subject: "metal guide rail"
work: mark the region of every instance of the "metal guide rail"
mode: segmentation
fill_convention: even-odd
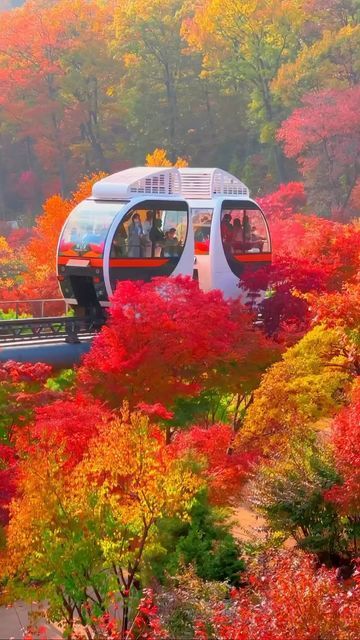
[[[7,320],[0,321],[0,344],[32,342],[41,340],[48,341],[58,341],[62,339],[68,343],[79,343],[81,337],[85,338],[92,334],[98,332],[105,321],[101,318],[81,317],[65,317],[34,318]]]

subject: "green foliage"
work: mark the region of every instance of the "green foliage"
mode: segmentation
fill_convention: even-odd
[[[173,407],[174,415],[173,419],[167,422],[172,426],[176,427],[180,426],[185,427],[194,424],[213,424],[219,422],[228,422],[231,412],[231,398],[215,389],[209,389],[201,392],[198,396],[192,397],[177,397]]]
[[[335,506],[325,499],[324,495],[327,490],[339,482],[339,476],[336,471],[329,451],[319,446],[314,438],[307,441],[292,441],[288,458],[262,466],[257,476],[253,492],[253,503],[266,520],[274,539],[286,539],[291,536],[302,549],[316,553],[327,554],[329,558],[333,553],[346,551],[349,543],[347,522],[338,513]]]
[[[165,574],[176,575],[182,567],[193,566],[199,578],[208,581],[226,581],[233,585],[238,585],[240,581],[240,573],[246,568],[241,556],[241,551],[230,531],[229,525],[225,523],[225,515],[221,511],[210,506],[205,492],[201,492],[191,510],[189,521],[185,522],[178,519],[167,519],[162,521],[159,526],[159,548],[153,557],[149,559],[152,573],[163,582]]]
[[[60,372],[57,376],[48,379],[46,383],[46,387],[50,390],[56,392],[67,391],[71,390],[74,386],[76,375],[75,371],[72,369],[65,369]]]
[[[0,309],[0,320],[7,320],[20,319],[30,317],[30,314],[21,313],[20,315],[16,313],[15,309],[9,309],[6,311],[4,311]]]

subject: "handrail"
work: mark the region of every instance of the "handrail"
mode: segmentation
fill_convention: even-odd
[[[65,342],[72,343],[76,343],[80,342],[79,336],[87,337],[88,335],[98,332],[104,323],[104,319],[95,317],[88,317],[80,318],[59,316],[61,317],[29,318],[6,320],[0,321],[0,345],[17,342],[31,342],[41,340],[50,340],[63,338]]]

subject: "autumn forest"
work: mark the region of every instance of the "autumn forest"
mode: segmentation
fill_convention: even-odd
[[[4,322],[35,313],[26,300],[60,299],[55,263],[59,234],[72,209],[90,195],[93,184],[109,174],[136,166],[220,167],[241,179],[264,211],[272,238],[272,262],[256,269],[250,259],[238,279],[239,296],[229,299],[218,289],[202,290],[196,280],[184,275],[118,282],[105,322],[82,361],[67,370],[42,362],[0,361],[0,639],[5,608],[28,602],[33,612],[22,629],[22,640],[359,640],[360,627],[360,8],[357,0],[0,0],[0,343]],[[57,317],[64,309],[55,302],[48,312]]]

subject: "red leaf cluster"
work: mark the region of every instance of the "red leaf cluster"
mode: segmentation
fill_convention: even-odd
[[[280,184],[278,189],[274,192],[262,197],[258,199],[259,204],[266,213],[267,218],[272,222],[277,218],[288,218],[293,215],[300,212],[306,204],[306,197],[304,184],[300,182],[291,182],[284,184]]]
[[[7,446],[9,445],[0,444],[0,524],[4,525],[8,520],[8,506],[12,498],[15,494],[16,488],[16,458],[13,447]]]
[[[327,499],[335,503],[343,514],[358,517],[360,510],[360,383],[357,382],[354,389],[351,403],[339,413],[334,422],[332,437],[332,441],[334,448],[336,466],[343,479],[341,484],[333,487],[325,494]]]
[[[156,278],[149,283],[137,282],[120,282],[113,297],[109,321],[96,339],[79,372],[80,381],[85,388],[100,395],[114,406],[119,406],[124,398],[134,406],[143,401],[148,405],[159,403],[170,408],[177,397],[197,395],[202,389],[231,382],[230,373],[236,381],[239,369],[251,352],[255,360],[263,356],[268,346],[265,339],[253,327],[252,318],[240,302],[226,302],[219,291],[204,292],[199,290],[196,281],[178,275],[177,278]]]
[[[308,328],[316,312],[309,308],[309,303],[301,294],[316,294],[317,301],[319,293],[324,294],[328,292],[337,291],[346,283],[352,280],[360,267],[360,258],[358,248],[360,241],[360,230],[357,224],[342,224],[312,216],[297,214],[288,218],[270,217],[270,224],[274,253],[272,266],[255,271],[250,269],[244,273],[240,285],[245,287],[254,298],[258,292],[267,290],[271,293],[261,302],[261,311],[263,315],[266,332],[288,339],[290,330],[298,336],[303,335]]]
[[[296,157],[309,189],[316,193],[317,201],[321,203],[325,212],[332,214],[334,218],[344,219],[345,211],[348,218],[351,213],[350,205],[352,192],[359,179],[358,159],[360,152],[360,118],[358,106],[360,98],[360,88],[358,84],[347,88],[326,89],[309,93],[302,97],[303,106],[294,110],[288,119],[284,121],[278,134],[278,139],[284,143],[285,152],[288,157]]]
[[[173,447],[178,454],[191,453],[195,458],[199,457],[206,463],[205,474],[210,493],[210,498],[214,503],[223,504],[238,493],[246,480],[257,457],[256,452],[233,452],[232,448],[234,435],[230,425],[222,424],[215,424],[208,428],[194,426],[188,431],[178,432],[175,436]]]
[[[44,363],[21,363],[10,360],[4,363],[0,363],[0,382],[4,381],[13,383],[24,382],[45,382],[50,376],[53,368],[49,365]]]
[[[110,414],[100,402],[79,396],[72,399],[58,400],[50,404],[36,409],[34,420],[26,430],[19,427],[15,434],[15,443],[17,452],[23,455],[32,451],[41,449],[45,457],[48,453],[58,450],[64,467],[64,471],[71,469],[80,461],[87,449],[89,441],[96,435],[98,427],[105,421],[110,419]]]
[[[249,588],[232,592],[232,605],[221,603],[214,612],[211,622],[215,631],[214,635],[220,640],[310,640],[320,639],[342,640],[357,640],[360,632],[359,610],[360,606],[360,586],[357,574],[347,587],[338,582],[335,570],[318,569],[311,557],[291,552],[283,552],[267,559],[265,566],[252,580]],[[202,623],[198,637],[204,640],[214,636],[207,633],[206,627]]]

